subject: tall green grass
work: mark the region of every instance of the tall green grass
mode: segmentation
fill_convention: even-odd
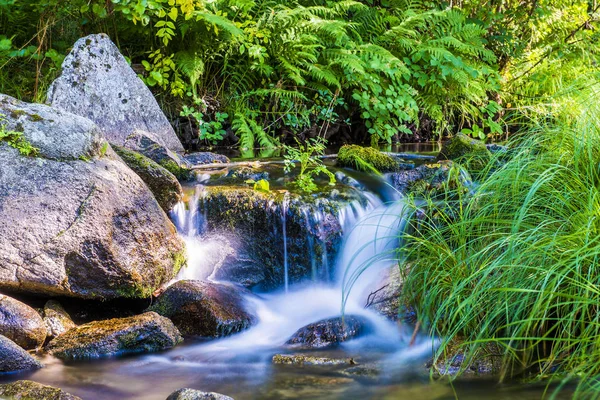
[[[572,119],[560,119],[549,115],[509,143],[515,154],[504,165],[493,159],[488,168],[488,174],[472,195],[460,189],[449,194],[445,201],[428,201],[428,218],[415,221],[406,235],[405,255],[410,266],[406,273],[404,300],[416,307],[420,319],[433,335],[444,338],[436,357],[443,359],[446,349],[459,343],[468,360],[481,356],[493,345],[501,351],[501,380],[518,376],[552,383],[576,385],[575,397],[585,399],[600,397],[600,85],[593,85],[578,94],[582,112]]]

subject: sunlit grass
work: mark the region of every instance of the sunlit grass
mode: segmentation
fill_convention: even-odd
[[[511,145],[515,152],[509,162],[501,166],[494,161],[490,165],[489,174],[471,196],[460,190],[450,193],[446,201],[428,201],[426,219],[413,221],[414,234],[407,233],[405,251],[411,268],[406,273],[404,301],[415,305],[420,319],[433,336],[443,337],[446,344],[460,339],[467,358],[478,357],[491,342],[502,350],[502,380],[518,375],[560,384],[573,383],[577,385],[576,398],[600,398],[600,111],[597,85],[581,95],[580,100],[587,110],[576,121],[551,118],[514,139]],[[443,345],[436,355],[441,358],[445,350]]]

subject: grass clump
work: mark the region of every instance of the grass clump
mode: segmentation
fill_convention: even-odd
[[[406,276],[404,300],[415,305],[420,319],[433,335],[444,338],[437,360],[444,358],[450,344],[461,338],[461,349],[468,360],[478,359],[490,343],[498,346],[502,362],[500,380],[523,373],[533,379],[556,383],[576,382],[575,398],[600,398],[600,123],[598,110],[589,109],[576,123],[556,123],[535,128],[513,141],[514,157],[504,165],[491,171],[471,196],[457,189],[447,202],[429,202],[429,217],[413,223],[413,234],[406,234],[406,256],[411,266]],[[587,104],[598,104],[596,97]]]
[[[340,148],[337,157],[337,166],[353,168],[360,171],[371,172],[390,172],[398,170],[398,163],[395,159],[388,155],[383,153],[376,149],[369,147],[364,147],[356,145],[345,145]]]

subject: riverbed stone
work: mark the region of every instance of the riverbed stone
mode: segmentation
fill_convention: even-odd
[[[112,147],[121,158],[146,184],[152,192],[164,211],[168,213],[183,197],[182,187],[176,177],[169,171],[152,160],[139,153],[121,146],[113,145]]]
[[[447,344],[444,353],[436,359],[431,359],[427,361],[426,366],[432,372],[434,376],[455,376],[459,374],[466,376],[481,376],[488,377],[498,375],[501,371],[502,366],[503,350],[495,344],[491,343],[482,346],[472,358],[467,359],[464,349],[464,338],[457,337]],[[520,369],[516,368],[513,373],[518,373]]]
[[[275,354],[272,359],[273,364],[307,365],[355,365],[356,363],[353,358],[337,358],[319,357],[301,354]]]
[[[344,342],[358,337],[366,333],[370,330],[370,324],[366,318],[359,316],[348,315],[343,317],[337,317],[321,320],[301,328],[286,342],[286,345],[303,348],[327,348],[334,347]]]
[[[32,370],[42,368],[42,364],[21,347],[11,340],[0,334],[0,374],[11,372]]]
[[[63,61],[61,74],[52,84],[48,92],[48,103],[54,107],[89,119],[96,123],[108,140],[113,143],[123,146],[128,135],[136,129],[152,132],[162,145],[173,151],[180,152],[184,150],[172,127],[149,89],[133,70],[115,45],[106,34],[93,34],[77,40],[72,50]]]
[[[49,338],[55,338],[76,327],[76,326],[68,312],[64,309],[60,303],[54,300],[49,300],[44,306],[43,315],[44,315],[43,319],[47,329],[47,334]]]
[[[79,117],[65,117],[66,113],[45,106],[44,120],[52,120],[57,123],[47,124],[43,121],[30,121],[23,133],[25,138],[33,143],[36,136],[42,129],[46,138],[38,157],[26,157],[5,143],[0,142],[0,220],[4,222],[0,228],[0,288],[32,294],[57,295],[102,299],[128,297],[148,297],[159,287],[173,278],[185,261],[183,241],[178,236],[175,228],[143,181],[122,162],[92,123],[80,125],[75,123]],[[29,104],[3,96],[0,99],[0,113],[4,113],[8,124],[17,124],[24,115],[14,110],[29,110]],[[68,158],[55,159],[47,156],[62,153],[63,135],[83,145],[71,148]]]
[[[81,398],[70,394],[58,388],[44,385],[33,381],[25,380],[18,381],[6,384],[0,384],[0,395],[10,399],[29,400],[81,400]]]
[[[174,392],[168,396],[166,400],[233,400],[233,398],[219,393],[211,392],[206,392],[198,390],[187,388],[183,388]]]
[[[189,164],[193,165],[197,165],[219,163],[228,163],[230,162],[229,158],[223,155],[210,152],[194,152],[196,153],[191,153],[184,156],[184,158]]]
[[[491,154],[484,142],[470,137],[462,133],[459,133],[444,143],[437,158],[439,160],[460,160],[466,164],[471,169],[475,170],[482,169],[491,159]]]
[[[392,157],[383,153],[376,149],[371,147],[364,147],[356,145],[345,145],[340,148],[337,157],[337,165],[341,167],[347,167],[366,172],[373,172],[373,170],[381,172],[388,172],[397,171],[399,168],[399,162]]]
[[[45,324],[42,318],[37,311],[25,304],[11,297],[0,294],[0,334],[8,338],[27,350],[40,348],[44,343],[47,333]]]
[[[209,282],[194,280],[183,280],[175,283],[159,296],[153,305],[148,309],[171,319],[183,335],[210,337],[224,337],[245,330],[257,322],[257,318],[247,305],[244,296],[251,296],[250,292],[242,287],[231,284]]]
[[[336,255],[342,241],[343,232],[338,216],[339,211],[353,202],[362,203],[363,199],[359,191],[351,187],[327,188],[317,194],[309,195],[273,190],[269,192],[261,192],[249,187],[221,186],[209,186],[199,203],[202,212],[206,217],[207,229],[232,238],[231,243],[236,252],[227,257],[215,274],[215,279],[232,281],[254,290],[274,290],[284,285],[286,259],[284,249],[287,250],[287,262],[289,283],[295,283],[310,279],[329,281],[333,278],[333,267]],[[284,215],[285,219],[286,247],[283,233]]]
[[[143,314],[131,317],[92,322],[72,329],[60,336],[54,339],[48,344],[47,349],[52,355],[62,359],[89,359],[119,355],[131,353],[154,352],[174,347],[181,342],[182,338],[178,330],[169,319],[152,312],[148,312]]]

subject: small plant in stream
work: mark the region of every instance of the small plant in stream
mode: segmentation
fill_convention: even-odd
[[[22,132],[12,131],[6,129],[5,125],[0,125],[0,142],[6,142],[10,146],[18,150],[21,155],[26,156],[30,156],[34,157],[38,155],[39,151],[40,150],[35,147],[27,140]],[[4,119],[0,114],[0,124]]]
[[[323,154],[325,149],[325,141],[320,138],[313,138],[308,140],[303,144],[297,141],[298,147],[284,146],[286,151],[285,158],[285,172],[288,173],[296,166],[294,165],[299,163],[300,171],[294,182],[297,187],[303,191],[309,193],[316,191],[318,188],[313,178],[320,174],[324,174],[328,176],[330,185],[335,185],[335,176],[322,162],[319,156]]]

